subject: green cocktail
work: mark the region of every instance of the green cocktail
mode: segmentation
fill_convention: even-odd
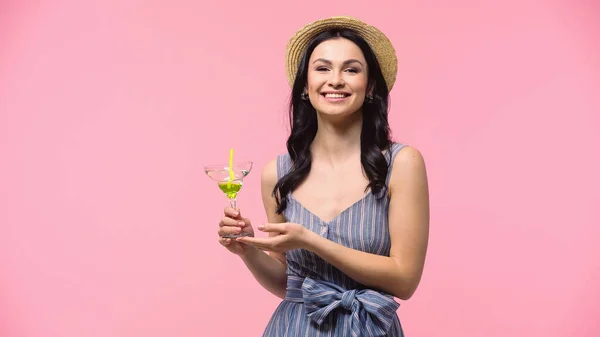
[[[251,171],[253,164],[254,163],[250,161],[234,163],[233,165],[208,165],[204,167],[205,173],[213,180],[217,182],[219,188],[226,196],[229,199],[230,205],[233,209],[237,209],[237,197],[243,185],[243,180]],[[235,235],[223,236],[229,238],[234,238],[246,235],[247,234],[239,234]]]

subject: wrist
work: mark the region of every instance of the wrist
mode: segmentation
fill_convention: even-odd
[[[243,252],[238,255],[242,260],[242,261],[247,262],[253,259],[259,251],[260,250],[255,247],[250,245],[246,245],[244,248]]]
[[[319,243],[319,239],[321,239],[321,237],[314,232],[306,228],[303,237],[303,248],[309,251],[310,251],[314,252],[316,249]]]

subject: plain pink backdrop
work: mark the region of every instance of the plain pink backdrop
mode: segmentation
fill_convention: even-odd
[[[228,160],[228,149],[234,146],[237,158],[256,162],[238,201],[243,213],[257,224],[266,221],[259,194],[260,171],[265,163],[285,151],[287,87],[283,58],[287,39],[304,23],[330,15],[347,14],[372,22],[388,34],[399,52],[399,75],[393,93],[390,118],[395,140],[418,147],[426,158],[431,188],[431,241],[424,277],[416,295],[398,310],[407,336],[526,337],[599,336],[600,301],[599,190],[600,104],[600,4],[596,1],[372,1],[162,1],[26,1],[3,0],[0,8],[0,337],[189,336],[238,337],[259,336],[279,300],[261,288],[239,260],[218,244],[215,230],[226,200],[201,169],[204,164]]]

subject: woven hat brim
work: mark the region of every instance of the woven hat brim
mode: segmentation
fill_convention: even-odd
[[[378,29],[355,18],[346,16],[337,16],[315,21],[308,24],[297,31],[289,40],[286,49],[286,75],[290,86],[293,86],[296,74],[302,55],[311,39],[322,32],[334,28],[347,28],[353,30],[367,42],[373,50],[381,69],[389,92],[393,87],[396,80],[398,66],[398,62],[395,50],[390,40]]]

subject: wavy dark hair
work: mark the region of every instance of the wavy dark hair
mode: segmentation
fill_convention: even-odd
[[[281,214],[287,206],[288,194],[303,182],[310,170],[312,161],[310,146],[317,132],[317,112],[308,100],[303,100],[301,96],[306,86],[308,75],[309,60],[315,48],[324,41],[337,38],[345,38],[356,44],[361,50],[368,66],[368,90],[372,90],[373,96],[372,102],[363,104],[363,118],[361,136],[361,164],[369,182],[365,192],[370,188],[372,193],[376,194],[386,190],[386,179],[389,167],[383,152],[388,149],[392,143],[388,119],[388,89],[375,54],[365,40],[353,31],[349,29],[333,29],[321,33],[312,39],[308,45],[301,59],[292,89],[289,107],[289,114],[291,129],[290,135],[287,141],[287,149],[292,161],[292,166],[289,172],[278,180],[272,193],[276,200],[277,206],[277,213]]]

